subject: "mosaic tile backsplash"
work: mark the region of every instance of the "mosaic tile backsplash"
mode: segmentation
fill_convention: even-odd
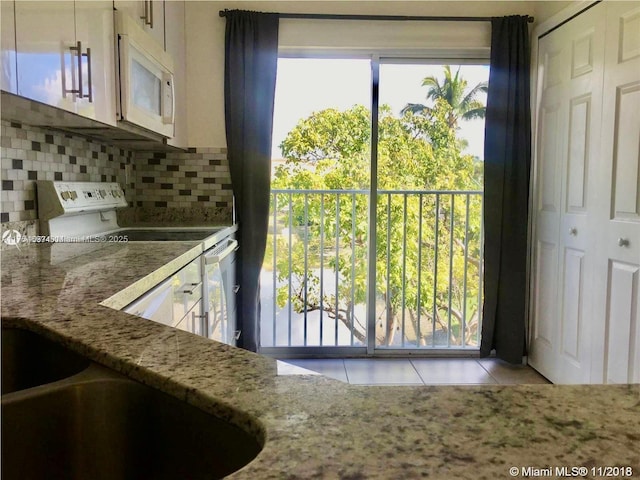
[[[13,122],[1,121],[1,182],[2,180],[0,223],[37,220],[37,203],[35,185],[35,180],[88,181],[103,181],[118,182],[125,187],[125,166],[132,161],[133,152],[93,142],[89,140]],[[133,201],[132,194],[126,188],[128,201]]]
[[[206,148],[190,149],[186,152],[152,153],[126,150],[76,136],[4,120],[1,124],[1,176],[2,184],[0,221],[4,227],[16,228],[15,223],[37,224],[36,180],[89,181],[107,181],[120,183],[125,191],[130,210],[119,212],[124,223],[161,223],[179,219],[191,223],[231,223],[233,197],[225,148]]]
[[[188,208],[196,205],[229,209],[232,205],[232,190],[228,163],[225,148],[193,148],[186,152],[152,153],[136,152],[135,207],[161,207]]]

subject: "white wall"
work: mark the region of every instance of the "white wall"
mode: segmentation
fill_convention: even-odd
[[[217,13],[224,8],[279,12],[351,14],[469,16],[535,15],[536,2],[516,1],[493,1],[486,2],[462,1],[274,1],[194,1],[186,3],[187,49],[187,70],[189,133],[189,147],[221,147],[226,145],[224,123],[224,36],[225,20]],[[541,13],[555,12],[555,7],[542,7]],[[287,43],[296,43],[289,35]]]
[[[575,1],[559,0],[554,0],[552,1],[542,1],[534,2],[534,13],[536,21],[534,22],[537,24],[541,23],[548,19],[557,13],[564,8],[573,3],[577,3]]]

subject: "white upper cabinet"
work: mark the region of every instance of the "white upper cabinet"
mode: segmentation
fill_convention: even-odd
[[[104,123],[115,125],[116,118],[114,26],[112,4],[110,0],[98,1],[75,1],[75,17],[76,41],[81,43],[83,49],[82,64],[83,98],[77,98],[77,113],[84,116],[98,120]]]
[[[165,47],[165,8],[163,0],[114,0],[113,5],[116,10],[123,11],[140,24],[164,49]]]
[[[185,36],[185,2],[181,1],[170,1],[165,1],[166,41],[166,50],[172,57],[174,61],[174,82],[175,114],[174,137],[168,140],[168,144],[181,148],[188,148],[187,123],[187,117],[186,106],[187,102],[186,93],[186,59]]]
[[[78,94],[78,70],[77,65],[78,55],[75,35],[74,1],[40,2],[24,2],[20,1],[15,3],[15,19],[18,83],[18,94],[22,96],[73,112],[77,109],[75,101]]]
[[[113,19],[112,3],[108,1],[62,1],[24,2],[15,3],[15,16],[17,68],[17,93],[22,96],[113,125],[115,125],[115,77]]]
[[[5,91],[17,94],[16,50],[15,37],[15,2],[2,0],[0,3],[1,7],[1,27],[1,55],[0,60],[2,64],[0,75],[0,88]]]

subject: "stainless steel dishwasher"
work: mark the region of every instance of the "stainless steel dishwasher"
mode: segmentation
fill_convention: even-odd
[[[235,297],[240,287],[235,284],[235,253],[238,248],[238,241],[231,236],[226,238],[203,254],[204,286],[205,312],[204,316],[206,327],[204,331],[208,338],[232,345],[235,345],[241,334],[236,325],[236,318]]]

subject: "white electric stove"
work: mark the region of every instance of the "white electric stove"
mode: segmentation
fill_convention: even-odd
[[[198,241],[203,243],[203,250],[207,250],[219,240],[216,234],[229,227],[223,226],[176,227],[147,227],[135,228],[118,226],[116,210],[127,206],[124,192],[118,183],[48,181],[37,181],[38,213],[40,221],[40,235],[48,241],[61,243],[76,242],[81,243],[155,241]]]

